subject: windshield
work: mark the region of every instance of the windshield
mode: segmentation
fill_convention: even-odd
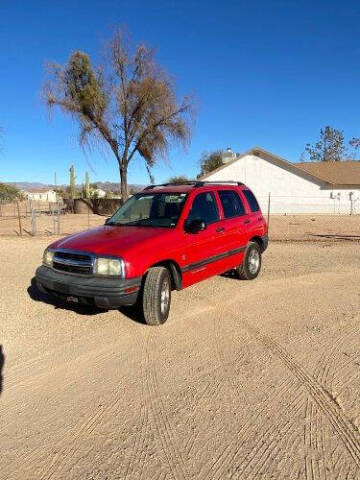
[[[110,219],[105,223],[108,225],[147,226],[156,227],[164,227],[171,228],[175,227],[181,213],[186,197],[186,193],[139,193],[130,198],[124,205],[120,207]]]

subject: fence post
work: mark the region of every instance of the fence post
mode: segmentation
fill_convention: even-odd
[[[22,228],[21,219],[20,212],[19,203],[18,201],[16,202],[17,206],[18,220],[19,224],[20,236],[22,236]]]
[[[351,192],[349,193],[350,201],[350,215],[353,215],[354,211],[353,206],[353,192]]]
[[[269,236],[269,231],[270,215],[270,209],[271,199],[271,195],[269,191],[268,198],[268,203],[267,220],[267,233]]]
[[[57,229],[57,233],[60,234],[60,230],[61,214],[61,210],[60,201],[58,204],[58,220]]]
[[[32,205],[31,214],[31,223],[32,235],[35,236],[36,234],[36,213]]]

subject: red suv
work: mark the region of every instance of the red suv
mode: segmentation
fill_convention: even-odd
[[[43,256],[43,265],[36,270],[37,285],[41,292],[57,295],[67,301],[92,304],[105,309],[117,308],[124,305],[141,304],[145,320],[149,325],[160,325],[168,319],[172,289],[180,290],[209,277],[231,270],[236,270],[240,278],[250,280],[258,276],[261,266],[261,256],[268,244],[267,226],[256,199],[249,188],[238,182],[204,182],[200,181],[182,185],[165,184],[161,185],[151,185],[130,198],[101,226],[57,240],[46,249]]]

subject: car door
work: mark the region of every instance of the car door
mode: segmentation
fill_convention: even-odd
[[[242,262],[245,249],[247,242],[247,238],[248,224],[250,220],[248,215],[245,209],[244,204],[236,189],[224,189],[218,189],[218,194],[222,210],[224,234],[224,241],[227,251],[227,256],[226,267],[229,269],[238,265]]]
[[[184,226],[184,245],[182,257],[183,286],[188,286],[217,273],[219,269],[219,256],[221,249],[219,226],[220,216],[215,194],[211,191],[207,191],[196,194],[193,199]],[[206,224],[206,228],[196,233],[191,233],[186,231],[186,224],[188,224],[193,220],[203,220]]]
[[[265,224],[264,219],[261,212],[260,207],[255,196],[251,191],[247,189],[243,189],[241,192],[247,201],[249,214],[248,213],[249,224],[248,222],[249,232],[249,238],[256,236],[261,236],[265,234]]]

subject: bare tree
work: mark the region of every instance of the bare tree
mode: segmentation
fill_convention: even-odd
[[[214,170],[223,165],[223,155],[221,150],[217,150],[217,151],[203,153],[200,160],[200,168],[201,170],[199,175],[197,176],[200,177],[209,173]]]
[[[191,181],[190,180],[187,176],[183,175],[178,175],[180,176],[173,176],[168,179],[167,183],[178,185],[186,184]]]
[[[349,141],[349,145],[353,148],[353,153],[352,157],[357,160],[360,147],[360,138],[356,137],[354,137]]]
[[[347,148],[345,144],[343,131],[334,128],[330,126],[326,126],[325,128],[320,130],[320,140],[314,145],[306,144],[305,151],[308,153],[310,161],[323,161],[332,162],[344,160],[348,154]]]
[[[117,32],[108,47],[107,68],[112,74],[108,79],[102,68],[93,69],[89,55],[79,51],[72,54],[66,65],[50,65],[50,77],[45,89],[46,102],[49,107],[58,106],[65,112],[70,114],[78,121],[80,128],[79,140],[81,145],[89,145],[99,140],[109,146],[118,163],[121,183],[121,193],[124,201],[128,196],[127,179],[128,166],[137,153],[142,157],[149,173],[159,157],[167,155],[171,140],[186,145],[190,138],[190,115],[193,111],[191,98],[187,97],[178,102],[175,95],[174,85],[168,74],[155,63],[153,50],[143,45],[138,45],[133,53],[122,34]]]

